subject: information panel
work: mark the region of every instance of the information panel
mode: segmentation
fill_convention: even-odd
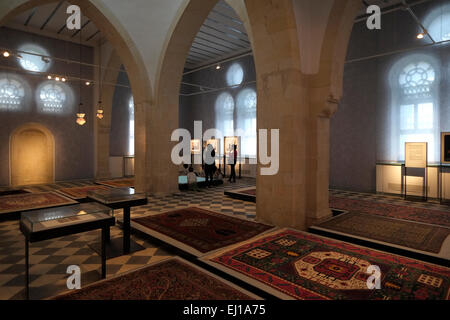
[[[450,132],[442,132],[441,135],[441,163],[448,164],[450,164]]]
[[[427,168],[427,142],[405,142],[405,167],[410,168]]]

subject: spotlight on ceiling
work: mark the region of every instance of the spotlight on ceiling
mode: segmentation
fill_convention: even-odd
[[[89,86],[91,83],[88,81],[86,81],[85,84],[87,86]]]
[[[2,57],[8,58],[10,55],[9,51],[4,51],[2,55],[4,56]]]
[[[424,33],[421,33],[417,34],[417,39],[423,39],[425,35]]]
[[[49,74],[47,77],[48,80],[51,80],[52,78],[51,74],[50,76]]]
[[[62,77],[61,80],[62,82],[66,82],[66,78],[64,77]]]
[[[218,65],[216,66],[216,70],[218,70],[222,68],[220,67],[222,66]]]
[[[56,81],[60,81],[60,77],[56,76],[55,79]]]

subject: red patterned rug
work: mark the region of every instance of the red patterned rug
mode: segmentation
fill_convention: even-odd
[[[198,256],[204,253],[231,245],[251,238],[274,227],[263,224],[237,218],[194,207],[186,208],[140,218],[132,219],[133,226],[142,231],[156,237],[177,247]],[[193,248],[196,252],[189,251],[189,248]],[[154,231],[158,232],[155,236]]]
[[[245,194],[250,195],[256,196],[256,188],[250,188],[252,189],[241,190],[240,192]]]
[[[372,214],[389,217],[426,223],[449,227],[450,227],[450,212],[427,209],[408,206],[404,206],[373,201],[336,197],[330,197],[329,202],[331,208],[345,210],[353,212]]]
[[[386,299],[399,300],[415,299],[419,300],[432,299],[437,300],[450,299],[450,269],[358,246],[292,230],[285,229],[258,238],[236,247],[210,256],[203,259],[226,272],[234,272],[245,281],[251,281],[260,285],[262,289],[271,290],[283,297],[292,297],[298,299],[311,299],[382,300]],[[370,265],[378,266],[381,274],[380,279],[380,290],[368,290],[367,281],[369,277],[367,270]]]
[[[46,208],[65,205],[77,203],[77,202],[62,195],[57,194],[52,192],[48,192],[44,193],[29,193],[13,195],[4,196],[0,197],[0,214],[7,213],[11,213],[30,210]]]
[[[87,195],[89,191],[108,190],[110,190],[110,188],[106,186],[98,185],[91,185],[87,186],[66,188],[64,188],[57,191],[62,194],[76,200],[81,200],[87,198]]]
[[[235,286],[225,282],[214,276],[180,259],[176,258],[137,270],[124,275],[105,280],[73,292],[52,298],[55,300],[254,300],[256,297]]]
[[[97,181],[96,183],[107,186],[115,188],[119,188],[134,187],[134,179],[132,178],[128,178],[126,179],[117,179],[101,181]]]
[[[251,188],[235,189],[224,191],[224,194],[233,198],[241,200],[246,201],[256,202],[256,189],[257,188],[253,187]]]

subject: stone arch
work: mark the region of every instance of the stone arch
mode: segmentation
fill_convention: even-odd
[[[150,107],[152,99],[152,87],[146,71],[147,69],[139,52],[127,32],[104,4],[98,0],[69,0],[70,3],[77,5],[81,8],[82,13],[95,23],[97,27],[105,36],[112,45],[122,61],[129,75],[130,82],[135,102],[135,113],[137,118],[145,119],[146,110]],[[135,184],[137,189],[141,190],[145,188],[146,154],[146,121],[138,121],[136,124],[136,160],[135,164],[136,178]],[[2,1],[0,5],[0,26],[10,19],[18,14],[31,8],[57,1],[55,0],[10,0],[8,1]]]
[[[115,87],[104,83],[116,83],[118,78],[122,62],[115,50],[112,50],[102,77],[103,84],[101,88],[102,103],[104,112],[104,119],[96,121],[96,178],[99,179],[110,177],[109,161],[110,151],[110,136],[112,113],[113,95],[114,97]]]
[[[19,127],[12,132],[10,136],[10,185],[15,186],[38,184],[53,183],[55,179],[55,143],[53,135],[47,128],[40,124],[36,123],[28,123]]]
[[[305,229],[309,220],[313,220],[324,213],[317,213],[320,209],[317,204],[319,189],[326,185],[327,194],[329,178],[327,174],[329,163],[323,169],[321,158],[329,155],[320,153],[317,145],[323,143],[320,149],[328,148],[330,135],[317,137],[319,125],[310,125],[316,120],[311,116],[317,109],[317,101],[323,102],[321,106],[335,105],[342,81],[343,67],[347,45],[358,0],[328,1],[331,7],[329,17],[325,20],[326,28],[320,55],[319,69],[315,75],[303,74],[302,68],[298,30],[307,26],[296,20],[292,0],[286,0],[229,0],[228,3],[234,7],[240,15],[246,11],[246,26],[251,37],[256,70],[258,102],[257,118],[258,128],[269,129],[280,129],[280,154],[278,175],[272,176],[257,176],[257,217],[261,220],[280,226],[287,226]],[[155,107],[151,117],[159,123],[169,124],[169,129],[176,128],[178,116],[178,93],[185,59],[193,39],[204,20],[217,1],[213,0],[205,1],[191,0],[182,11],[179,18],[171,31],[161,63],[155,88]],[[152,165],[158,161],[162,161],[161,165],[154,167],[155,172],[151,172],[151,181],[157,181],[157,185],[165,185],[162,190],[167,191],[175,191],[176,169],[169,165],[171,145],[156,144],[151,149],[162,150],[159,154],[167,154],[167,159],[158,159],[150,155]],[[161,135],[155,139],[166,142],[172,131],[158,129],[156,133]],[[315,149],[309,156],[310,140],[312,136]],[[315,189],[313,193],[309,191],[311,183]],[[307,214],[310,207],[315,211],[311,214]],[[336,37],[336,27],[341,29]],[[287,201],[278,201],[281,197]],[[328,212],[328,200],[325,204]]]

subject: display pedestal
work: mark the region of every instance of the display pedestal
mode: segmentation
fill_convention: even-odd
[[[114,238],[106,242],[105,246],[106,252],[106,258],[109,259],[115,258],[124,255],[123,242],[124,244],[123,236],[118,238]],[[128,253],[129,254],[146,249],[134,241],[130,239],[130,247]],[[96,243],[88,245],[91,249],[97,253],[101,254],[101,241]]]

